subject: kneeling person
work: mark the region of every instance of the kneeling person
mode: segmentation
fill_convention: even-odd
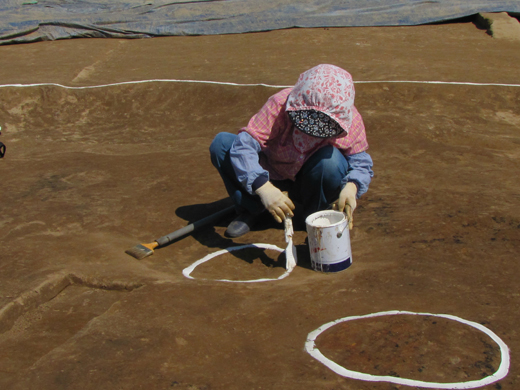
[[[227,237],[238,237],[250,231],[258,217],[266,209],[280,223],[287,216],[294,216],[295,205],[291,199],[303,205],[302,219],[314,212],[326,209],[334,200],[338,210],[348,212],[350,221],[356,205],[356,199],[366,192],[373,176],[371,156],[366,152],[368,147],[363,120],[354,105],[354,86],[351,75],[347,71],[332,65],[319,65],[301,74],[295,86],[281,91],[270,97],[261,109],[237,135],[229,133],[218,133],[210,147],[211,161],[221,175],[226,188],[236,207],[239,216],[226,228]]]

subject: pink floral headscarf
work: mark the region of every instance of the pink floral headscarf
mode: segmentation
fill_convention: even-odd
[[[309,135],[320,138],[327,138],[336,136],[343,131],[348,133],[352,124],[354,99],[355,93],[352,77],[348,72],[334,65],[321,64],[301,74],[297,82],[289,96],[286,105],[286,110],[296,127],[303,132]]]

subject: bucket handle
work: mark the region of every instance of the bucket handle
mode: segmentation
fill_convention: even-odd
[[[348,227],[346,226],[350,226],[351,221],[352,220],[348,218],[348,213],[344,212],[343,213],[347,219],[347,223],[340,232],[337,233],[337,238],[341,238],[345,229]],[[351,207],[348,203],[346,206],[351,208]]]

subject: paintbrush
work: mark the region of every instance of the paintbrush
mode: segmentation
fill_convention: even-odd
[[[297,254],[296,249],[293,242],[294,228],[293,229],[292,217],[286,216],[284,220],[285,239],[287,243],[287,246],[285,251],[286,259],[286,268],[287,272],[291,272],[297,264]]]

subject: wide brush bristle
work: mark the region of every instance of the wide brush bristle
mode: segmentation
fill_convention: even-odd
[[[297,254],[296,249],[293,243],[291,238],[287,247],[285,251],[286,261],[286,269],[289,273],[290,272],[296,267],[297,263]]]
[[[139,244],[125,251],[127,254],[139,260],[143,259],[144,258],[153,254],[154,252],[153,250],[141,244]]]

